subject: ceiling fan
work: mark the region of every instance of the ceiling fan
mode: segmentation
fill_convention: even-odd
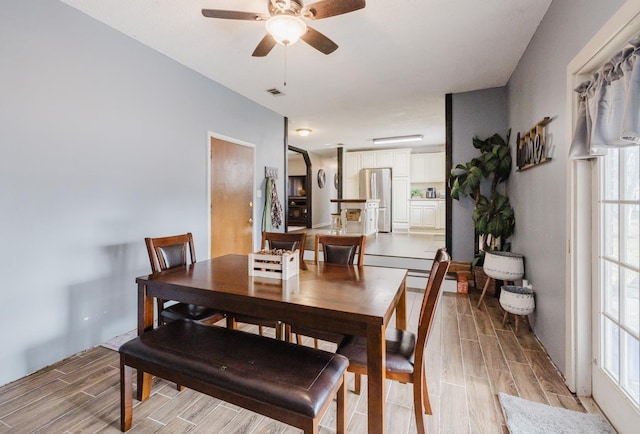
[[[284,45],[291,45],[301,39],[324,54],[329,54],[337,49],[338,45],[321,33],[307,25],[306,22],[348,13],[365,7],[365,0],[322,0],[305,7],[301,0],[267,0],[269,14],[225,10],[203,9],[202,13],[205,17],[238,20],[265,21],[267,33],[257,46],[252,55],[256,57],[262,57],[267,55],[277,43]]]

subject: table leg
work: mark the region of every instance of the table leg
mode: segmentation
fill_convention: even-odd
[[[143,332],[153,329],[154,311],[154,298],[148,296],[146,285],[140,283],[138,286],[138,337],[145,333]],[[149,397],[151,389],[152,376],[151,375],[140,370],[137,370],[137,399],[141,401]]]
[[[385,370],[386,362],[384,356],[386,352],[385,331],[385,326],[371,326],[368,328],[367,337],[367,366],[368,388],[368,431],[370,434],[377,433],[383,434],[384,430],[385,408],[384,403],[385,395],[384,391],[385,379]]]
[[[400,298],[396,307],[396,328],[398,329],[407,330],[407,312],[406,289],[406,277],[402,283]]]

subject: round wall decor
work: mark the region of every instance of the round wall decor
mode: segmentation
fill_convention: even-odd
[[[324,188],[326,181],[326,175],[324,170],[323,169],[319,169],[317,175],[317,180],[319,188]]]

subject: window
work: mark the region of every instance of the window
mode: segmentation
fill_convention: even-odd
[[[599,303],[599,331],[600,335],[599,358],[602,369],[634,404],[636,408],[640,408],[640,331],[639,322],[640,316],[639,293],[640,265],[640,147],[635,146],[609,150],[607,155],[599,160],[600,168],[599,197],[599,250],[598,269],[600,278]]]

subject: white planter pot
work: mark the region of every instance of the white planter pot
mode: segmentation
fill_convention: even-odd
[[[520,279],[524,276],[524,259],[523,255],[515,253],[498,251],[496,252],[491,252],[487,251],[485,254],[483,269],[486,275],[496,280],[513,281]]]
[[[507,286],[502,286],[499,301],[504,310],[510,313],[518,315],[527,315],[533,312],[535,307],[534,291],[530,288],[526,288],[521,286],[505,285]]]

